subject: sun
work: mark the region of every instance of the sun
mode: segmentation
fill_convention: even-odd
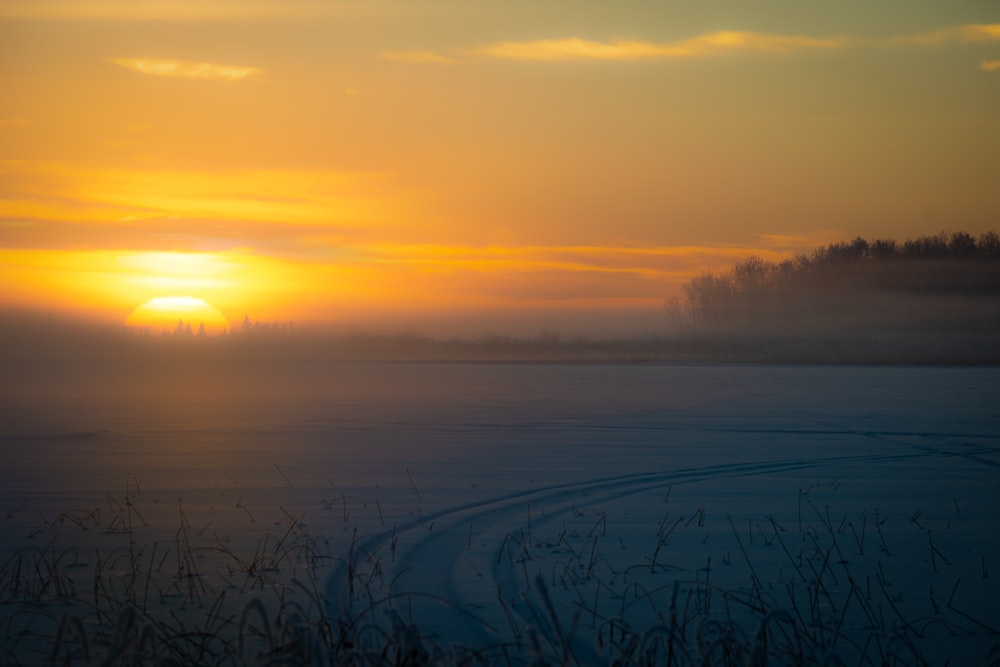
[[[130,329],[147,330],[151,333],[175,332],[179,329],[185,333],[199,334],[203,328],[205,334],[218,334],[231,328],[227,319],[220,311],[202,299],[189,296],[165,296],[151,299],[133,310],[125,320],[125,326]]]

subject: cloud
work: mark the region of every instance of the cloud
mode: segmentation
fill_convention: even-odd
[[[257,228],[285,229],[290,237],[300,234],[294,227],[313,227],[328,230],[356,226],[360,221],[386,218],[387,199],[384,189],[387,176],[377,173],[318,170],[237,170],[101,169],[49,163],[0,161],[0,219],[40,221],[30,234],[34,242],[56,243],[64,232],[54,232],[49,224],[112,225],[119,223],[158,234],[171,231],[201,237],[218,234],[212,226],[239,228],[238,235]],[[269,231],[264,235],[270,239],[275,236]],[[6,242],[0,233],[0,246]]]
[[[949,43],[979,44],[1000,41],[1000,24],[970,24],[913,35],[896,36],[874,41],[855,36],[841,35],[818,37],[735,30],[719,30],[680,40],[665,42],[634,40],[592,40],[576,37],[520,41],[499,41],[465,52],[469,55],[511,60],[543,61],[617,61],[706,58],[729,54],[750,52],[780,54],[811,50],[828,50],[877,44],[934,46]],[[457,61],[455,57],[429,51],[382,52],[381,57],[386,60],[415,63],[448,63]]]
[[[410,51],[406,52],[383,52],[381,55],[382,59],[391,61],[424,64],[447,63],[455,62],[452,58],[428,51]]]
[[[845,47],[849,41],[843,37],[818,38],[796,35],[780,35],[743,31],[717,31],[681,41],[658,43],[652,42],[620,40],[605,42],[573,38],[549,40],[498,42],[480,49],[478,53],[497,58],[507,59],[552,61],[561,60],[632,60],[666,58],[689,58],[715,56],[728,53],[749,51],[779,53],[810,49],[829,49]]]
[[[995,71],[1000,71],[1000,60],[988,60],[982,62],[978,68],[984,71],[990,72]]]
[[[425,271],[443,272],[514,273],[562,272],[600,274],[628,274],[647,279],[662,280],[680,276],[687,277],[704,269],[719,270],[754,254],[774,262],[793,256],[788,250],[751,246],[692,245],[688,246],[584,246],[562,245],[540,246],[490,246],[486,247],[426,244],[376,244],[367,246],[355,246],[350,253],[356,262],[397,266],[414,265]]]
[[[895,44],[904,45],[908,44],[926,46],[934,46],[949,43],[987,43],[1000,40],[1000,24],[970,24],[920,34],[896,37],[889,41]]]
[[[108,60],[114,64],[146,75],[193,79],[201,79],[235,81],[245,79],[259,74],[260,70],[254,67],[227,65],[212,63],[196,62],[177,60],[146,58],[112,58]]]
[[[687,39],[668,42],[655,42],[635,40],[596,41],[576,37],[542,40],[497,42],[475,50],[475,54],[502,59],[544,61],[672,59],[709,57],[735,53],[756,52],[782,54],[799,51],[836,49],[872,43],[856,37],[845,36],[815,37],[800,35],[784,35],[749,31],[723,30],[703,34]],[[888,44],[903,45],[935,46],[949,43],[982,44],[1000,41],[1000,24],[970,24],[913,35],[907,35],[888,38]],[[990,71],[985,63],[983,69]]]

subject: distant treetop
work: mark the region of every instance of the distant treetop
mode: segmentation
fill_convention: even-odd
[[[675,299],[669,304],[676,325],[706,330],[715,328],[788,333],[803,330],[903,331],[1000,329],[1000,236],[991,231],[975,237],[965,232],[943,233],[899,242],[889,239],[867,240],[861,237],[816,248],[811,254],[775,263],[754,256],[743,260],[721,275],[705,273],[693,278],[683,286],[685,299]]]

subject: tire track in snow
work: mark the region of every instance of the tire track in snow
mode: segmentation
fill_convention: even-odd
[[[468,646],[481,647],[504,641],[511,627],[499,609],[497,601],[500,582],[493,572],[478,572],[482,581],[474,583],[475,592],[454,577],[456,566],[467,558],[470,542],[496,555],[502,549],[505,538],[519,530],[530,508],[575,502],[577,509],[593,508],[616,499],[666,487],[728,477],[746,477],[849,464],[882,463],[954,455],[931,448],[895,454],[850,455],[812,459],[793,459],[729,463],[673,470],[638,473],[549,485],[449,507],[396,525],[393,529],[360,538],[355,544],[355,568],[368,556],[376,557],[389,590],[375,592],[374,600],[392,598],[401,609],[415,610],[414,617],[435,625],[444,646],[456,641]],[[369,610],[361,580],[355,582],[353,604],[341,604],[349,599],[348,575],[353,571],[346,561],[337,565],[328,579],[326,591],[332,617],[347,610],[352,617]],[[388,563],[388,546],[394,539],[397,543],[394,563]],[[367,620],[379,621],[378,615]],[[545,520],[538,518],[536,526]]]
[[[944,457],[960,457],[977,464],[993,467],[1000,467],[1000,461],[986,458],[982,455],[1000,456],[1000,447],[979,445],[966,442],[970,439],[983,437],[992,440],[997,438],[988,436],[965,436],[954,434],[924,433],[913,434],[902,432],[885,432],[851,431],[855,435],[859,435],[883,442],[920,451],[932,455],[938,455]],[[949,449],[934,445],[903,441],[898,438],[905,436],[911,437],[915,436],[927,440],[939,439],[954,447],[963,447],[964,449]],[[950,440],[960,438],[962,442],[955,443]]]

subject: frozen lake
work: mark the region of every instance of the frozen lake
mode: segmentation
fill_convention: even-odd
[[[807,627],[834,626],[843,639],[820,637],[813,642],[859,662],[899,654],[981,658],[999,639],[996,583],[1000,567],[1000,368],[620,364],[325,363],[182,359],[170,361],[94,362],[8,373],[0,386],[0,502],[3,557],[8,563],[27,546],[66,555],[82,578],[100,556],[124,545],[176,543],[179,520],[208,545],[196,556],[207,581],[224,545],[231,554],[259,552],[261,535],[305,530],[324,541],[319,592],[328,614],[350,613],[391,629],[393,618],[415,623],[441,646],[519,645],[582,662],[606,660],[622,627],[665,627],[682,599],[691,618],[726,611],[725,622],[782,623],[788,619],[757,607],[786,612]],[[32,642],[9,631],[3,642],[12,656],[24,660]],[[875,625],[883,639],[854,647],[849,640]],[[194,603],[210,608],[217,598],[205,591]],[[3,614],[16,609],[8,589]],[[226,604],[246,603],[234,590]]]

